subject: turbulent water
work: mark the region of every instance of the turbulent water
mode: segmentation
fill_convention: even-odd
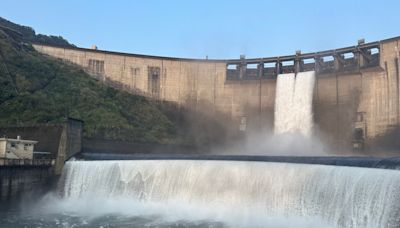
[[[278,75],[277,82],[275,104],[275,120],[274,124],[276,134],[300,132],[302,135],[309,136],[312,134],[313,122],[312,103],[315,80],[315,71],[310,71],[308,72],[300,72],[296,75],[293,73]]]
[[[377,169],[261,162],[165,160],[135,160],[133,161],[76,161],[67,163],[60,183],[58,196],[42,203],[42,211],[67,215],[69,223],[77,219],[77,223],[103,222],[113,224],[109,227],[120,227],[127,224],[131,227],[149,226],[158,227],[310,227],[400,227],[400,172],[396,170],[387,170]],[[82,221],[81,218],[91,218]]]
[[[400,227],[400,171],[368,168],[247,161],[197,160],[133,160],[129,161],[71,161],[66,163],[56,194],[49,194],[37,204],[28,208],[21,213],[7,212],[0,215],[0,227],[185,227],[270,227],[274,228],[293,227],[315,228],[326,227],[384,227],[391,228]],[[278,76],[275,106],[275,134],[296,133],[307,137],[312,135],[312,100],[315,77],[314,72],[304,72],[296,74],[282,74]]]

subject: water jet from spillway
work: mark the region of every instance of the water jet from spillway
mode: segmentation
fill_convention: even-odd
[[[315,81],[315,71],[310,71],[308,72],[300,72],[295,75],[294,73],[282,74],[278,75],[277,82],[275,104],[275,117],[274,126],[275,134],[292,133],[299,132],[308,137],[312,136],[313,120],[312,104],[313,98],[313,93]]]

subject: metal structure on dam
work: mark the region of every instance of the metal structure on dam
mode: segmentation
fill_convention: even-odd
[[[190,59],[130,54],[81,48],[52,46],[35,44],[35,49],[40,52],[59,59],[79,65],[96,78],[119,88],[144,95],[157,100],[168,101],[186,109],[200,113],[215,119],[232,131],[242,131],[250,133],[273,128],[276,78],[279,73],[285,73],[315,70],[317,76],[314,90],[313,109],[315,130],[324,142],[342,151],[353,148],[354,143],[361,143],[366,148],[373,149],[377,148],[399,150],[400,144],[397,139],[400,134],[400,89],[399,76],[400,36],[389,39],[365,44],[362,39],[354,46],[326,51],[302,54],[299,50],[295,55],[264,58],[247,59],[242,55],[240,59],[228,60]]]

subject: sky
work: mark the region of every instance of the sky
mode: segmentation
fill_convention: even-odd
[[[49,35],[60,35],[77,46],[88,48],[94,44],[103,50],[151,55],[196,58],[224,59],[237,58],[242,54],[249,58],[290,55],[300,50],[304,53],[338,48],[356,45],[358,39],[363,38],[369,42],[400,36],[400,0],[282,0],[278,1],[234,0],[140,0],[114,0],[110,1],[80,0],[59,1],[55,0],[0,0],[0,16],[16,23],[33,27],[37,33]]]

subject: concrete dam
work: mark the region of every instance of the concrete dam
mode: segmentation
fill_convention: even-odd
[[[326,144],[338,151],[345,151],[353,149],[390,150],[399,150],[400,144],[397,139],[400,134],[400,87],[399,76],[400,36],[390,39],[369,43],[360,42],[354,46],[325,51],[310,53],[297,52],[293,55],[274,57],[247,59],[243,56],[239,59],[220,60],[175,58],[122,53],[81,48],[52,46],[35,44],[33,48],[42,53],[78,65],[95,78],[122,89],[154,99],[173,103],[182,108],[206,115],[218,121],[231,131],[240,131],[248,135],[262,131],[277,131],[277,114],[276,93],[287,94],[287,89],[279,85],[278,75],[300,75],[307,72],[315,72],[315,78],[309,93],[302,92],[302,98],[311,100],[310,112],[298,114],[296,118],[305,117],[313,122],[312,131],[320,136]],[[296,109],[286,111],[297,113]],[[285,100],[280,107],[285,107]],[[292,101],[295,106],[298,101]]]
[[[21,223],[48,225],[68,224],[72,226],[111,224],[118,226],[134,225],[140,227],[153,226],[168,227],[172,224],[195,227],[399,227],[400,221],[400,188],[399,157],[387,157],[347,156],[300,156],[299,148],[293,147],[294,156],[255,156],[250,149],[241,151],[242,155],[210,154],[145,154],[95,153],[83,150],[79,153],[74,153],[76,147],[66,147],[64,157],[58,159],[74,156],[64,165],[56,190],[44,196],[34,210],[38,217],[22,216],[3,222],[10,226]],[[321,135],[324,142],[340,151],[346,152],[351,149],[396,148],[399,103],[398,40],[392,39],[335,50],[282,57],[232,60],[196,60],[132,55],[77,48],[64,48],[35,45],[36,49],[62,60],[78,64],[92,76],[112,86],[159,101],[173,103],[189,114],[201,113],[224,123],[228,130],[241,132],[251,137],[258,133],[263,141],[267,141],[265,132],[272,132],[277,136],[294,135],[305,141]],[[70,119],[72,125],[65,128],[65,139],[69,134],[71,144],[81,133],[81,125]],[[281,142],[274,137],[271,147]]]

